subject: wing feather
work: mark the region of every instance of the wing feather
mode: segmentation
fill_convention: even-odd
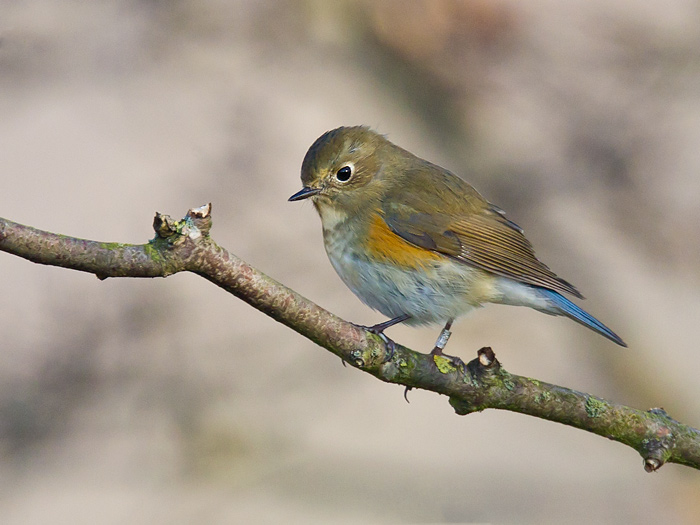
[[[414,245],[449,256],[459,261],[520,282],[571,294],[582,299],[580,292],[571,284],[560,278],[535,256],[533,247],[516,224],[506,218],[501,210],[483,200],[483,206],[475,209],[472,202],[462,213],[454,213],[455,209],[447,210],[453,213],[428,213],[415,208],[421,202],[414,198],[408,206],[404,200],[401,205],[384,205],[383,218],[392,231]],[[387,202],[398,202],[394,198]]]

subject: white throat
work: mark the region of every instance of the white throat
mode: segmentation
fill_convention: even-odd
[[[320,202],[317,208],[321,217],[323,229],[329,231],[335,229],[340,224],[344,222],[348,219],[348,214],[333,207]]]

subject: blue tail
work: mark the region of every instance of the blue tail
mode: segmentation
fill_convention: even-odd
[[[627,348],[626,343],[616,334],[611,330],[591,315],[557,292],[539,287],[538,291],[550,301],[553,307],[553,313],[564,315],[585,326],[599,333],[619,345]]]

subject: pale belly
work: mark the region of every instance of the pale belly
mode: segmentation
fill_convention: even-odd
[[[337,231],[333,233],[326,232],[324,238],[326,250],[333,267],[344,282],[365,304],[391,318],[407,314],[412,317],[405,323],[414,325],[444,323],[448,320],[460,317],[486,302],[493,302],[497,292],[495,284],[497,278],[491,274],[445,257],[414,269],[398,268],[385,262],[373,262],[364,255],[348,249],[342,233]]]

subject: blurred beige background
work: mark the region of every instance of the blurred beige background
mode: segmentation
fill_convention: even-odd
[[[700,427],[700,234],[700,3],[683,1],[363,1],[96,1],[4,0],[0,10],[0,216],[71,236],[139,244],[152,237],[151,222],[155,210],[180,218],[188,208],[213,201],[214,239],[258,268],[347,319],[368,325],[384,319],[357,301],[335,275],[323,251],[319,221],[311,205],[285,202],[300,187],[299,168],[306,149],[322,132],[340,125],[368,124],[406,148],[465,177],[525,229],[540,258],[589,297],[584,306],[620,334],[631,346],[624,350],[572,322],[517,308],[491,306],[458,323],[448,350],[470,360],[480,346],[491,345],[507,370],[585,391],[640,408],[663,406],[674,418]],[[92,275],[35,265],[0,252],[0,519],[4,524],[75,523],[694,523],[700,515],[700,473],[673,464],[650,476],[632,449],[570,428],[504,411],[456,417],[445,398],[415,390],[406,405],[400,387],[379,383],[192,274],[154,280],[98,280]],[[430,349],[439,330],[397,327],[390,335],[415,349]]]

